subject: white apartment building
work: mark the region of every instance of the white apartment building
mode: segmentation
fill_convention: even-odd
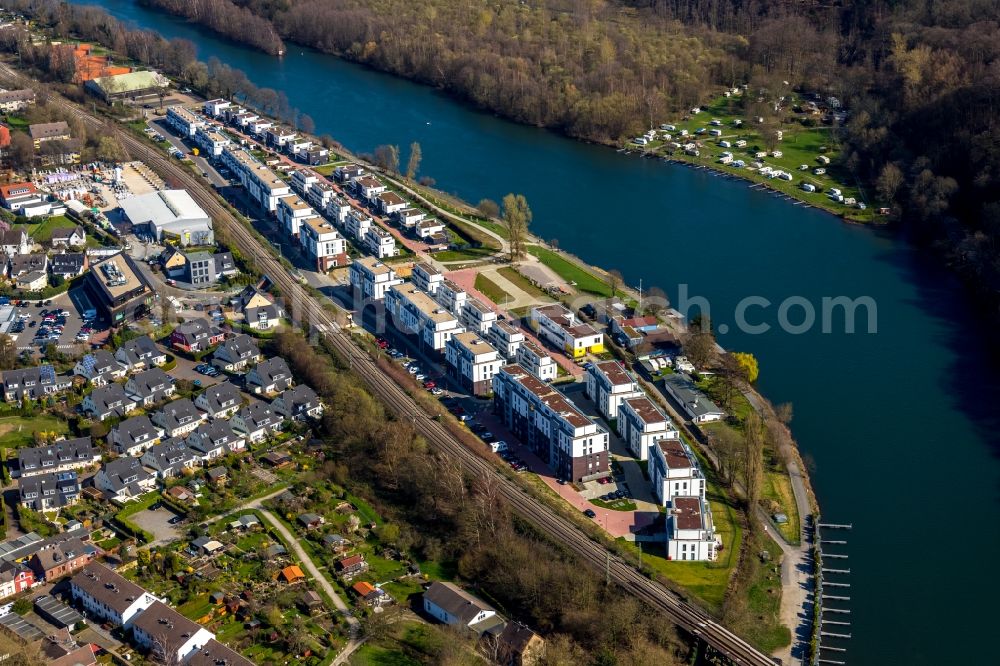
[[[699,497],[679,497],[674,500],[674,506],[668,514],[667,535],[667,549],[668,559],[686,561],[714,561],[720,543],[714,531],[712,515],[707,501]]]
[[[346,229],[348,222],[348,216],[352,209],[352,206],[348,200],[340,195],[334,194],[328,201],[325,208],[327,217],[331,219],[339,226]],[[354,237],[356,235],[348,229],[348,231]]]
[[[337,191],[328,183],[324,181],[318,181],[311,184],[306,193],[306,199],[317,211],[327,211],[328,206],[337,197]],[[342,222],[337,220],[338,224]]]
[[[320,217],[315,210],[307,203],[296,195],[292,194],[278,200],[276,212],[276,216],[281,226],[286,233],[294,237],[298,237],[301,225],[306,221]]]
[[[522,367],[515,364],[503,367],[493,378],[494,399],[496,411],[515,436],[532,449],[553,471],[558,477],[576,482],[588,480],[606,475],[609,469],[608,446],[609,439],[607,431],[588,417],[561,393],[541,381]]]
[[[487,332],[487,339],[493,347],[499,351],[503,357],[509,360],[513,360],[516,356],[518,349],[525,341],[525,336],[521,331],[506,321],[498,320],[494,321]]]
[[[317,271],[325,272],[336,266],[346,265],[348,260],[346,239],[336,230],[330,222],[320,217],[306,219],[300,229],[299,238],[301,245],[312,259],[316,260]]]
[[[474,298],[468,298],[462,308],[460,314],[460,323],[467,329],[471,331],[476,331],[481,336],[486,336],[492,326],[497,320],[497,313],[480,301]]]
[[[473,331],[466,331],[452,336],[446,343],[445,352],[449,376],[458,382],[461,387],[475,395],[487,395],[492,389],[492,379],[504,362],[498,351],[482,339],[481,335]]]
[[[467,292],[454,282],[448,279],[443,279],[434,294],[435,300],[441,305],[456,315],[460,314],[468,299]]]
[[[603,334],[587,324],[581,323],[571,311],[561,304],[534,307],[531,312],[531,322],[541,339],[562,350],[573,358],[580,358],[589,353],[602,353],[604,349]]]
[[[661,506],[671,505],[675,498],[686,496],[705,497],[706,484],[704,475],[692,451],[678,438],[662,438],[649,448],[649,459],[648,470],[654,493]]]
[[[194,138],[198,129],[205,128],[208,122],[193,112],[181,106],[173,106],[168,108],[166,116],[167,124],[178,133],[187,138]]]
[[[366,299],[375,300],[383,300],[387,291],[394,286],[404,283],[392,268],[373,257],[362,257],[351,263],[349,273],[350,285]]]
[[[319,176],[315,172],[305,169],[298,169],[291,172],[290,177],[290,183],[293,189],[301,196],[305,196],[311,186],[319,181]]]
[[[225,149],[232,145],[232,141],[224,134],[209,127],[203,127],[198,129],[195,135],[195,142],[202,150],[205,155],[212,157],[221,157]]]
[[[426,218],[426,213],[420,209],[414,208],[405,208],[395,212],[395,217],[400,227],[410,230],[414,229],[416,224]]]
[[[424,347],[437,351],[443,351],[448,340],[454,335],[464,331],[458,322],[456,317],[425,293],[417,289],[413,284],[404,283],[390,288],[385,297],[386,308],[392,316],[392,321],[396,328],[405,334],[415,335]]]
[[[558,375],[558,367],[554,359],[538,346],[529,340],[525,340],[517,349],[515,355],[516,362],[541,381],[546,382],[552,382]]]
[[[70,587],[73,601],[87,611],[88,615],[109,623],[116,627],[129,627],[136,616],[144,611],[157,601],[155,597],[136,584],[126,579],[105,565],[95,562],[90,562],[70,580]]]
[[[376,198],[376,205],[379,211],[384,215],[392,215],[404,209],[408,206],[408,202],[394,192],[388,191],[379,194]]]
[[[369,202],[373,202],[376,197],[386,191],[387,187],[377,178],[370,175],[366,175],[356,179],[354,185],[360,196]]]
[[[366,250],[371,254],[380,259],[397,256],[400,252],[396,247],[396,241],[394,236],[386,230],[374,224],[369,228],[364,237],[364,245]]]
[[[437,269],[431,265],[426,263],[419,263],[413,266],[411,273],[411,281],[422,291],[432,295],[436,295],[438,289],[444,281],[444,275]]]
[[[206,101],[203,104],[203,113],[214,118],[220,116],[224,110],[228,109],[232,106],[231,102],[220,98]]]
[[[618,417],[618,408],[622,401],[629,398],[640,397],[644,395],[635,379],[619,361],[609,360],[592,364],[587,371],[585,377],[585,393],[596,405],[599,413],[608,421]]]
[[[269,212],[275,212],[280,199],[291,194],[291,187],[282,180],[270,169],[256,160],[244,150],[240,149],[226,150],[223,154],[223,161],[237,177],[255,202]]]
[[[618,408],[617,428],[622,439],[633,455],[640,460],[648,460],[650,447],[661,439],[679,439],[679,433],[670,420],[649,398],[644,395],[640,397],[627,398],[621,401]]]
[[[358,241],[359,243],[363,243],[366,235],[372,227],[374,223],[371,217],[362,209],[353,204],[350,204],[344,224],[347,234]]]

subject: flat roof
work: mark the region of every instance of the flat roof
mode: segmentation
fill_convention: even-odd
[[[631,398],[625,401],[635,414],[646,424],[663,422],[667,421],[667,417],[663,413],[648,397],[642,396],[643,397]]]
[[[633,383],[633,379],[622,366],[618,361],[612,360],[596,362],[593,367],[598,370],[615,386]]]
[[[378,275],[388,273],[393,271],[392,267],[389,266],[377,258],[372,256],[365,256],[357,259],[352,263],[362,266],[373,274]]]
[[[108,293],[114,298],[145,286],[129,265],[122,254],[116,254],[94,265],[91,272],[103,286]]]
[[[126,198],[119,203],[125,214],[133,224],[151,223],[158,227],[180,220],[204,221],[209,218],[208,214],[198,205],[186,190],[162,190]]]
[[[662,453],[668,468],[673,469],[681,469],[692,468],[693,464],[680,440],[674,439],[662,439],[657,441],[657,445]]]
[[[395,287],[396,291],[425,315],[429,319],[437,323],[442,323],[448,321],[457,321],[455,316],[454,316],[442,306],[411,283],[406,283]]]
[[[471,331],[467,331],[452,336],[455,340],[475,355],[493,353],[497,353],[496,349],[484,340],[480,334]]]
[[[317,233],[317,236],[329,234],[335,234],[339,237],[339,232],[335,229],[331,223],[323,218],[319,217],[313,217],[303,221],[303,224],[307,225]]]
[[[394,192],[388,191],[379,195],[379,199],[388,205],[392,205],[403,204],[407,203],[404,199]]]
[[[702,500],[698,497],[675,497],[672,501],[673,513],[676,529],[694,530],[701,529],[710,524],[710,513],[706,516],[702,511]]]
[[[311,209],[311,205],[306,202],[297,196],[292,196],[282,197],[279,201],[279,205],[283,205],[292,210],[300,210]]]

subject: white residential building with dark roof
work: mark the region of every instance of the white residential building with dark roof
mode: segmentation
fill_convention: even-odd
[[[695,456],[688,446],[678,439],[669,439],[664,438],[656,441],[649,449],[648,471],[653,491],[660,505],[668,507],[676,496],[690,496],[705,497],[706,487],[705,477]]]
[[[103,386],[125,376],[127,372],[126,368],[108,351],[101,349],[87,354],[74,367],[74,375],[84,377],[91,384],[95,386]]]
[[[205,414],[198,410],[192,401],[186,398],[182,398],[166,404],[151,416],[153,423],[163,428],[167,436],[171,438],[186,435],[198,427],[206,419]]]
[[[586,394],[596,405],[599,413],[608,421],[618,418],[618,408],[622,401],[631,398],[640,397],[644,395],[635,378],[628,371],[621,362],[613,360],[595,362],[589,367],[586,373]]]
[[[98,463],[101,457],[99,449],[94,446],[90,437],[71,439],[40,446],[23,448],[18,451],[18,475],[22,477],[84,469]]]
[[[240,372],[262,360],[262,356],[256,343],[253,338],[245,334],[240,334],[225,341],[217,348],[213,354],[212,364],[219,369],[229,372]]]
[[[188,436],[187,441],[188,447],[201,456],[203,460],[209,460],[230,453],[239,453],[246,450],[246,437],[234,431],[229,422],[225,421],[214,421],[210,423],[204,423]]]
[[[78,502],[80,489],[76,471],[64,471],[21,478],[18,484],[20,505],[37,512],[54,511]]]
[[[88,612],[89,615],[111,624],[115,627],[130,627],[135,617],[156,602],[156,598],[138,585],[126,579],[105,565],[92,561],[70,580],[70,589],[74,602]]]
[[[94,418],[103,421],[112,417],[121,417],[136,409],[138,403],[127,394],[125,389],[121,384],[114,383],[94,389],[90,394],[85,396],[82,405],[83,410]]]
[[[475,395],[487,395],[492,389],[492,378],[506,362],[501,357],[498,351],[485,341],[478,332],[468,331],[451,336],[446,344],[445,351],[448,374],[464,389]]]
[[[272,406],[276,413],[287,418],[300,420],[319,418],[323,412],[323,406],[314,390],[304,385],[299,385],[283,392],[272,401]]]
[[[121,455],[134,456],[139,456],[146,450],[159,443],[164,434],[162,429],[154,425],[146,415],[139,415],[122,421],[109,432],[108,441],[114,450]]]
[[[166,363],[166,353],[159,348],[148,336],[140,336],[121,345],[115,352],[115,358],[131,372],[162,365]]]
[[[154,367],[134,375],[127,380],[125,387],[126,392],[139,405],[145,407],[161,402],[173,396],[175,389],[170,377],[163,370]]]
[[[667,392],[680,406],[690,420],[698,424],[718,421],[725,418],[725,412],[700,391],[697,388],[691,380],[681,374],[675,373],[664,377],[663,384]]]
[[[667,513],[667,557],[672,560],[691,561],[714,561],[721,543],[714,530],[713,518],[708,501],[701,497],[689,496],[687,497],[676,497],[671,508]]]
[[[236,413],[231,420],[233,428],[238,432],[245,433],[249,442],[256,443],[265,439],[275,432],[282,431],[283,417],[279,414],[268,404],[261,402],[253,402]]]
[[[157,600],[137,616],[132,625],[133,638],[137,645],[148,651],[153,658],[161,663],[172,664],[184,664],[188,656],[199,650],[216,637],[211,632]]]
[[[94,478],[95,487],[107,493],[112,500],[121,503],[137,499],[148,492],[154,490],[156,485],[156,476],[145,469],[138,458],[130,457],[121,457],[104,464],[100,470]]]
[[[285,360],[280,357],[272,357],[259,363],[247,373],[246,382],[248,389],[257,394],[273,394],[283,391],[292,386],[292,374]]]
[[[231,383],[225,382],[206,388],[195,400],[195,406],[204,411],[211,419],[227,419],[242,407],[242,398],[239,390]]]
[[[5,400],[9,402],[20,401],[25,398],[33,400],[69,389],[73,385],[70,378],[57,376],[52,365],[46,363],[38,366],[20,369],[4,371],[2,377]]]
[[[679,439],[679,433],[670,420],[649,398],[644,395],[622,400],[618,407],[617,428],[622,439],[633,455],[640,460],[647,460],[650,454],[650,448],[661,439]]]
[[[187,469],[192,469],[198,466],[200,462],[200,456],[188,447],[182,439],[170,439],[152,447],[142,454],[141,461],[144,465],[156,471],[158,478],[163,479],[177,476]]]

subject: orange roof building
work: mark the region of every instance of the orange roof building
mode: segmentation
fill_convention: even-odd
[[[352,590],[361,598],[366,598],[370,594],[374,592],[375,590],[374,586],[367,582],[363,581],[356,583],[352,586]]]
[[[305,576],[300,567],[296,565],[291,565],[281,570],[279,575],[288,583],[294,583],[305,579]]]
[[[93,55],[93,45],[82,43],[73,48],[73,54],[75,69],[74,83],[82,83],[97,78],[130,73],[133,69],[123,66],[114,66],[111,61],[111,56]]]

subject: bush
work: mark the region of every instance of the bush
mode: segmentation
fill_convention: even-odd
[[[18,615],[23,616],[30,612],[32,608],[32,604],[26,597],[22,597],[13,602],[12,609],[13,612]]]

